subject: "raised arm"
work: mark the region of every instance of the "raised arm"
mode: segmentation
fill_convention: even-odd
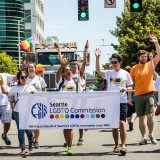
[[[58,53],[59,61],[60,59],[60,64],[63,65],[67,64],[67,59],[63,54],[62,56],[61,51],[59,45],[56,43],[54,43],[55,49],[57,49]]]
[[[3,94],[8,94],[8,90],[7,92],[5,85],[4,87],[4,82],[2,76],[0,74],[0,84],[1,90]]]
[[[150,37],[150,41],[153,43],[154,43],[156,50],[157,55],[156,55],[154,59],[156,64],[158,64],[158,63],[160,60],[160,47],[158,41],[158,39],[153,35],[148,36]]]
[[[56,74],[56,83],[60,83],[59,82],[61,78],[63,69],[63,65],[61,65],[61,66],[58,70]]]
[[[84,48],[83,56],[83,60],[82,65],[80,71],[80,75],[82,78],[85,72],[85,68],[87,61],[87,51],[89,47],[88,39],[87,41]]]
[[[99,49],[100,48],[96,48],[95,52],[96,60],[96,71],[101,77],[105,77],[105,71],[100,70],[100,59],[99,61],[101,52]]]
[[[153,61],[153,55],[151,54],[149,55],[150,59],[150,67],[154,80],[156,80],[157,79],[158,75],[155,71],[155,69]]]

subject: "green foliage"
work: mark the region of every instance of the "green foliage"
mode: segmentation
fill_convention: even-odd
[[[126,11],[122,13],[121,17],[117,17],[117,27],[115,30],[111,31],[110,30],[111,34],[118,38],[119,44],[117,45],[112,44],[115,49],[116,50],[122,55],[124,59],[122,68],[123,67],[127,65],[133,66],[134,65],[138,62],[137,59],[137,52],[141,49],[148,50],[146,51],[151,52],[155,54],[155,47],[153,43],[149,41],[149,34],[154,34],[159,40],[160,30],[160,12],[159,14],[160,8],[160,2],[157,0],[143,0],[143,11],[141,12],[130,12],[130,10],[129,3],[126,3],[127,10]]]
[[[16,61],[12,59],[12,57],[7,55],[5,52],[1,52],[0,55],[0,61],[2,61],[2,66],[1,70],[3,70],[1,72],[3,73],[16,74],[16,73],[18,70],[17,66]]]

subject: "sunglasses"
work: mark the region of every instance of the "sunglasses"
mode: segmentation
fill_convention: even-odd
[[[111,64],[117,64],[119,62],[117,61],[111,61]]]
[[[26,79],[28,77],[26,76],[21,76],[20,79]]]
[[[70,66],[72,67],[76,67],[78,65],[74,63],[75,64],[71,63]]]
[[[71,71],[71,69],[65,69],[66,73],[67,72]]]

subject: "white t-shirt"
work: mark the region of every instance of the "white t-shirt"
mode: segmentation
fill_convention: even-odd
[[[11,82],[12,82],[14,75],[7,74],[3,73],[0,73],[1,77],[2,76],[4,82],[4,86],[5,86],[7,90],[8,88],[7,84]],[[0,105],[7,105],[9,110],[10,106],[8,99],[8,96],[6,94],[2,94],[1,87],[0,88]]]
[[[48,87],[47,86],[43,78],[39,76],[35,75],[35,77],[31,79],[28,77],[27,78],[26,82],[28,82],[26,83],[35,87],[36,91],[42,91],[42,88]]]
[[[126,88],[128,86],[133,84],[132,80],[131,79],[130,74],[126,71],[122,69],[121,70],[117,72],[114,70],[107,70],[105,73],[105,79],[107,80],[108,84],[108,91],[120,91],[121,88]],[[121,93],[120,98],[120,103],[127,103],[127,96],[126,92],[122,92],[124,93]]]
[[[81,91],[83,91],[85,88],[85,84],[86,84],[84,79],[81,78],[80,74],[71,74],[71,78],[74,80],[79,82],[81,87]]]
[[[64,78],[64,82],[61,88],[60,87],[60,91],[72,91],[76,92],[76,85],[73,79],[72,79],[69,81],[65,79]],[[81,92],[82,90],[79,82],[78,84],[78,91]],[[62,77],[57,85],[59,89],[59,85],[60,85],[62,81]]]
[[[160,77],[158,76],[154,84],[155,87],[158,93],[158,105],[160,105]]]
[[[30,93],[32,91],[36,92],[36,89],[32,86],[27,84],[24,86],[18,85],[11,88],[9,92],[10,97],[11,96],[14,96],[14,99],[16,103],[13,110],[17,112],[19,112],[19,96],[18,92],[23,92]]]

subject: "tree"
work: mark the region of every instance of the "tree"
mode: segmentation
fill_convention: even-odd
[[[160,32],[160,13],[159,15],[160,7],[160,2],[156,0],[143,0],[143,11],[141,12],[130,12],[129,2],[126,3],[127,10],[126,11],[122,13],[121,17],[117,17],[117,27],[115,30],[111,31],[110,30],[111,34],[118,38],[119,44],[117,45],[112,44],[115,49],[116,50],[122,55],[124,59],[122,68],[123,67],[127,66],[125,65],[130,65],[132,66],[137,63],[137,54],[138,50],[143,49],[153,53],[155,52],[155,48],[153,43],[149,41],[149,36],[150,34],[154,34],[157,38],[159,38]]]
[[[2,71],[1,72],[3,73],[16,74],[16,73],[18,70],[17,66],[16,61],[12,59],[13,58],[5,53],[7,52],[1,52],[0,55],[0,60],[2,63]]]

